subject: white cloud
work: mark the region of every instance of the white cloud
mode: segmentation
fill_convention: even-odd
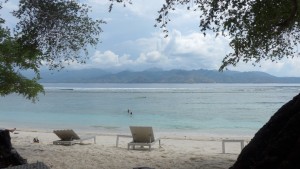
[[[84,67],[111,68],[141,70],[153,67],[158,67],[164,69],[218,69],[221,63],[222,58],[226,50],[226,44],[228,44],[228,40],[224,38],[215,38],[212,36],[208,36],[204,37],[201,33],[195,33],[187,35],[182,35],[179,31],[175,30],[171,32],[168,38],[162,38],[162,34],[153,34],[153,36],[149,38],[143,38],[119,44],[116,48],[121,48],[128,49],[118,54],[110,50],[104,52],[96,51]]]
[[[159,63],[163,58],[164,60],[164,58],[160,52],[156,51],[150,51],[152,52],[145,53],[141,53],[140,57],[137,59],[137,63],[148,63],[146,62],[151,63]]]
[[[98,64],[103,66],[108,65],[118,65],[119,63],[119,56],[110,51],[106,51],[103,53],[99,52],[101,51],[96,51],[94,55],[91,57],[91,61],[95,64]]]
[[[174,58],[174,69],[178,64],[187,69],[218,69],[225,54],[228,50],[228,44],[229,40],[223,37],[219,37],[215,38],[214,36],[210,35],[205,36],[201,33],[197,33],[195,32],[187,35],[183,35],[178,31],[174,31],[170,37],[170,41],[166,47],[164,53],[169,57]]]

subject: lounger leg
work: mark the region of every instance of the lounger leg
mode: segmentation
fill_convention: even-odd
[[[241,151],[244,147],[244,141],[241,141]]]
[[[224,155],[225,151],[225,143],[223,139],[222,141],[222,152]]]
[[[120,136],[117,136],[116,143],[116,147],[118,147],[119,137]],[[128,148],[129,150],[129,146],[128,144]]]
[[[149,151],[151,151],[151,145],[149,145]]]

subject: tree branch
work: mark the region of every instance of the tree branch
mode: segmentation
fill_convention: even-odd
[[[296,17],[298,8],[298,4],[297,0],[290,0],[291,2],[291,11],[290,15],[287,19],[282,22],[281,22],[276,26],[278,26],[282,28],[288,27],[289,24],[290,26],[290,24],[294,19]]]

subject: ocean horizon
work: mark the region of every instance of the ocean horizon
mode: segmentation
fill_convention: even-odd
[[[140,126],[150,126],[154,127],[156,131],[167,133],[181,133],[223,135],[253,135],[263,126],[278,109],[300,92],[300,84],[172,84],[120,84],[86,83],[47,83],[42,85],[44,85],[45,91],[45,95],[39,95],[39,101],[33,103],[29,100],[15,94],[0,98],[0,121],[1,127],[12,127],[32,129],[43,129],[48,130],[70,128],[83,131],[88,131],[108,133],[121,133],[128,132],[131,125]]]

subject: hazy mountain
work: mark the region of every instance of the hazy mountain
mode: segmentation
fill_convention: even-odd
[[[151,69],[143,71],[138,72],[130,71],[125,71],[114,73],[109,72],[99,69],[87,69],[83,70],[65,70],[58,72],[41,71],[42,78],[40,82],[47,83],[300,83],[300,77],[278,77],[262,72],[247,72],[229,71],[219,72],[215,70],[203,70],[205,69],[186,71],[188,70],[173,70],[165,71],[158,69]]]
[[[104,75],[106,75],[110,73],[100,69],[92,69],[72,70],[68,70],[62,69],[64,70],[56,71],[51,71],[45,70],[41,71],[41,75],[42,79],[40,80],[41,82],[54,83],[83,83],[87,80],[98,78]]]

